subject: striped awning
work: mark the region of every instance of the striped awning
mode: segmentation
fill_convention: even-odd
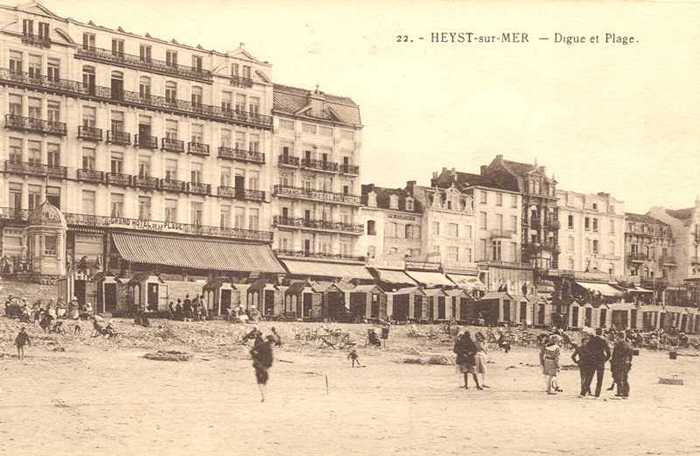
[[[284,264],[292,275],[311,277],[341,278],[372,281],[373,279],[364,265],[358,264],[353,264],[326,262],[291,260],[282,260]]]
[[[123,259],[134,263],[160,265],[203,270],[278,273],[283,274],[284,270],[273,254],[269,246],[265,245],[243,243],[221,240],[188,238],[179,236],[164,236],[136,233],[113,233],[112,236],[116,249]]]
[[[610,285],[606,283],[576,281],[577,284],[591,292],[599,293],[603,296],[610,297],[619,297],[623,295],[623,293]]]
[[[455,284],[451,281],[443,274],[439,272],[411,271],[406,271],[407,274],[413,279],[420,284],[422,284],[428,287],[439,286],[454,286]]]
[[[470,291],[475,289],[478,290],[486,290],[486,286],[481,282],[477,276],[457,274],[447,274],[447,277],[460,287]]]
[[[379,276],[379,280],[386,283],[397,284],[402,284],[415,285],[416,282],[411,278],[402,270],[377,269]]]

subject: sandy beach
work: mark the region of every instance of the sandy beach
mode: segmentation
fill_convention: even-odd
[[[453,455],[474,454],[510,455],[555,454],[582,455],[651,455],[700,454],[700,444],[696,434],[700,389],[696,380],[700,371],[700,358],[685,355],[670,361],[668,353],[643,351],[635,360],[631,376],[631,399],[615,401],[607,391],[600,399],[578,399],[578,371],[564,369],[559,380],[565,391],[556,396],[546,396],[535,349],[517,348],[507,354],[500,351],[489,353],[488,391],[464,390],[454,367],[401,364],[413,351],[450,354],[450,342],[407,337],[405,328],[394,328],[387,350],[361,347],[358,351],[365,368],[351,368],[346,351],[318,348],[318,344],[292,340],[291,325],[276,323],[287,343],[275,352],[267,401],[261,404],[246,349],[236,344],[233,335],[240,335],[250,327],[222,322],[192,323],[155,322],[152,328],[136,328],[129,320],[114,321],[122,334],[117,341],[90,337],[90,325],[84,322],[82,336],[41,336],[37,329],[29,328],[34,342],[24,363],[15,359],[10,337],[17,323],[3,318],[0,370],[0,455],[152,455],[286,454],[350,454]],[[144,359],[143,354],[156,348],[183,349],[195,354],[189,362],[161,362]],[[684,386],[658,384],[658,378],[675,375],[684,380]],[[193,333],[204,339],[217,337],[224,342],[202,349]],[[347,327],[359,342],[367,326],[356,325]],[[149,335],[166,333],[172,337],[156,342]],[[604,387],[612,381],[608,371]],[[567,351],[562,363],[569,364]]]

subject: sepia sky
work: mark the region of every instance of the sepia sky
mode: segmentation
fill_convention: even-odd
[[[209,1],[173,0],[161,1],[47,0],[42,2],[57,14],[133,32],[224,51],[235,49],[241,41],[255,57],[272,62],[274,82],[313,88],[317,83],[323,91],[352,97],[361,107],[364,124],[362,158],[363,182],[397,187],[411,179],[427,185],[432,171],[446,167],[475,172],[499,153],[512,160],[540,163],[555,173],[561,189],[589,192],[606,191],[625,201],[627,211],[644,212],[651,206],[691,207],[700,190],[700,5],[692,2],[645,2],[629,3],[589,2],[469,2],[329,1],[281,0]],[[503,32],[527,32],[530,36],[530,44],[430,44],[430,33],[439,31],[499,35]],[[581,36],[610,33],[635,36],[639,43],[625,46],[600,44],[568,45],[553,42],[554,33]],[[414,43],[396,43],[398,34],[407,34]]]

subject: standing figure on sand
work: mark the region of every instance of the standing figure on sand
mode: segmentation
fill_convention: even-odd
[[[559,359],[560,357],[559,336],[555,334],[551,334],[545,346],[541,347],[540,356],[540,363],[543,369],[543,373],[546,378],[546,390],[548,394],[552,395],[562,391],[557,382],[557,378],[560,367]]]
[[[272,345],[275,339],[274,336],[268,335],[264,340],[260,331],[255,332],[255,338],[253,348],[249,351],[253,361],[253,365],[255,372],[256,379],[261,396],[261,402],[265,402],[265,391],[267,383],[269,379],[269,375],[268,371],[272,365],[273,361],[273,356]]]
[[[475,357],[478,349],[471,337],[469,331],[465,331],[460,333],[455,341],[453,350],[456,355],[456,362],[459,372],[463,374],[464,380],[464,388],[468,390],[468,378],[470,373],[474,380],[478,390],[482,390],[480,383],[475,370],[476,361]]]

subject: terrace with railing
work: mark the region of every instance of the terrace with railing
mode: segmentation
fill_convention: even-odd
[[[0,85],[9,85],[15,87],[33,90],[37,90],[60,95],[145,109],[177,115],[181,115],[255,128],[272,130],[272,116],[252,112],[225,110],[218,106],[202,104],[194,104],[189,101],[175,99],[154,95],[145,95],[138,92],[128,91],[118,87],[106,87],[75,81],[31,75],[27,73],[11,71],[3,67],[0,71]]]
[[[176,139],[170,138],[161,138],[161,149],[167,151],[178,153],[183,153],[185,149],[184,145],[184,141]]]
[[[349,224],[341,222],[334,222],[323,220],[319,220],[303,218],[298,218],[279,216],[274,216],[274,224],[277,226],[292,227],[302,229],[306,228],[314,230],[331,231],[353,234],[362,234],[364,230],[363,225]]]
[[[218,196],[222,197],[235,199],[240,200],[258,201],[260,202],[264,201],[265,197],[265,191],[246,189],[227,186],[218,186]]]
[[[96,183],[100,183],[104,182],[104,172],[91,169],[78,169],[76,172],[76,176],[77,180],[85,182]]]
[[[22,162],[7,160],[5,163],[5,172],[23,175],[37,176],[53,178],[57,178],[59,179],[67,177],[67,168],[63,166],[53,166],[32,162]]]
[[[218,149],[218,157],[222,159],[260,164],[265,164],[265,154],[260,152],[246,150],[221,146]]]
[[[149,149],[153,150],[158,149],[158,138],[154,136],[141,134],[136,134],[134,140],[134,145],[139,148],[145,149]]]
[[[188,142],[188,153],[193,155],[204,156],[209,156],[210,152],[209,151],[209,146],[210,145],[196,142]]]
[[[278,159],[278,166],[295,167],[299,167],[300,159],[297,157],[286,155],[280,155]]]
[[[136,175],[132,176],[131,183],[132,186],[145,190],[155,190],[159,189],[159,179],[154,177],[142,175],[142,176]]]
[[[67,128],[64,122],[51,121],[30,117],[26,117],[10,114],[5,114],[5,127],[12,130],[25,131],[43,134],[59,136],[65,136],[67,133]]]
[[[347,164],[341,164],[339,167],[340,173],[350,175],[359,175],[359,166],[355,165]]]
[[[358,262],[365,262],[366,257],[341,254],[314,252],[299,250],[278,249],[273,251],[278,257],[297,258],[309,258],[325,260],[336,260]]]
[[[102,129],[93,127],[83,126],[78,126],[78,139],[96,142],[102,141],[103,137],[103,133]]]
[[[340,204],[353,205],[353,206],[360,205],[360,196],[356,195],[318,190],[311,189],[300,187],[296,187],[281,185],[274,185],[274,191],[276,196],[294,199],[299,199]]]
[[[188,182],[187,185],[187,191],[192,194],[209,195],[211,187],[210,184],[207,184],[199,182]]]
[[[131,144],[131,134],[127,132],[123,131],[115,130],[109,130],[107,133],[107,143],[121,145],[125,146]]]
[[[338,172],[338,163],[326,161],[324,160],[302,159],[301,164],[302,168],[312,169],[321,171],[332,172]]]

